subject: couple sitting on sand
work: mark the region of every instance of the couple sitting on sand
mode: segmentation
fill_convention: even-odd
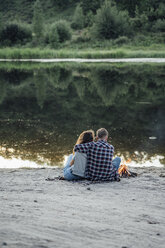
[[[108,138],[108,131],[104,128],[102,128],[96,131],[96,142],[93,140],[95,139],[93,130],[83,131],[85,132],[81,133],[73,150],[73,154],[68,157],[66,164],[64,168],[64,178],[67,180],[79,180],[85,178],[89,180],[96,181],[100,180],[109,181],[115,180],[119,181],[118,169],[120,165],[121,160],[118,156],[113,160],[114,147],[107,142]]]

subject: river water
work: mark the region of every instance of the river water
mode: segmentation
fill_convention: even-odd
[[[92,129],[95,131],[101,127],[107,128],[111,137],[110,142],[115,146],[115,154],[121,156],[124,160],[131,159],[130,166],[135,166],[139,167],[148,166],[154,166],[163,167],[165,164],[165,64],[161,63],[133,63],[134,61],[126,61],[130,63],[35,63],[21,63],[15,62],[11,63],[3,62],[0,63],[0,168],[44,167],[47,166],[62,166],[66,158],[71,152],[78,136],[83,130]]]

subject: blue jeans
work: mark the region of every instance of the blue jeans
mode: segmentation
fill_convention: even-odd
[[[71,160],[72,162],[73,154],[70,154],[68,158],[65,166],[63,171],[64,173],[64,178],[69,181],[74,180],[78,180],[82,179],[82,177],[75,175],[73,175],[71,170],[72,168],[72,166],[70,166]]]
[[[114,160],[113,158],[112,165],[116,167],[117,171],[119,169],[121,161],[121,158],[120,157],[116,157]]]
[[[75,175],[73,175],[71,170],[72,166],[70,166],[71,160],[72,162],[73,154],[70,154],[68,158],[65,166],[63,171],[64,173],[64,178],[69,181],[74,180],[78,180],[82,179],[82,177]],[[112,165],[116,167],[117,171],[119,167],[121,162],[121,158],[120,157],[116,157],[114,160],[113,158]]]

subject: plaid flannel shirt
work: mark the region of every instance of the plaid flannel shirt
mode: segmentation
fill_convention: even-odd
[[[100,140],[96,142],[92,142],[81,144],[76,145],[74,150],[75,152],[79,152],[86,153],[87,155],[87,165],[85,175],[86,178],[90,180],[103,180],[108,181],[115,180],[119,178],[119,175],[117,171],[115,166],[112,165],[112,160],[114,152],[114,147],[103,140]]]

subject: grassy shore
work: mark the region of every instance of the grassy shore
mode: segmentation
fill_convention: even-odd
[[[152,58],[165,58],[165,46],[161,45],[162,46],[154,48],[138,47],[126,47],[107,49],[74,49],[62,49],[56,50],[52,49],[30,48],[6,48],[0,49],[0,59],[39,59],[58,58]]]
[[[58,68],[64,68],[70,70],[88,70],[97,68],[99,69],[104,68],[102,69],[108,68],[106,69],[113,68],[120,68],[118,69],[125,68],[131,68],[131,67],[135,68],[136,67],[138,71],[141,68],[151,71],[151,67],[155,68],[159,68],[162,67],[164,71],[164,69],[165,63],[136,63],[132,64],[131,62],[129,63],[83,63],[79,63],[71,62],[73,63],[68,62],[56,63],[43,63],[35,62],[37,63],[25,62],[0,62],[0,69],[2,70],[6,70],[9,72],[13,70],[20,70],[25,71],[23,70],[29,71],[37,69],[37,70],[44,69],[50,69],[55,67]]]

